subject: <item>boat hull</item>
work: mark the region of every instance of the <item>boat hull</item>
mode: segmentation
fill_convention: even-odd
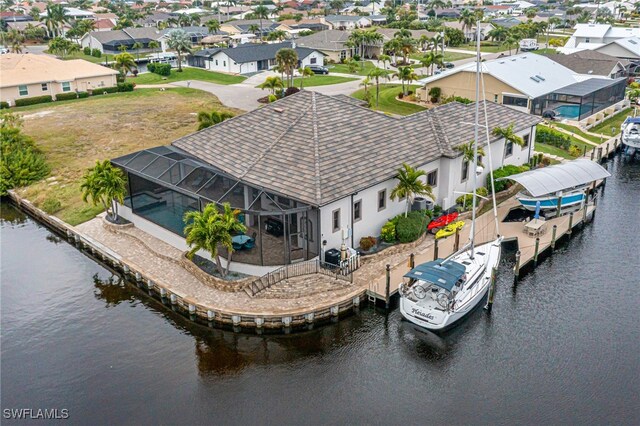
[[[487,294],[491,283],[492,268],[497,267],[500,259],[501,243],[501,238],[493,242],[476,247],[476,251],[486,253],[484,268],[480,270],[475,279],[475,283],[469,287],[475,288],[474,293],[457,306],[448,311],[433,309],[428,309],[421,305],[420,301],[415,302],[404,295],[400,296],[400,312],[404,319],[411,322],[416,325],[432,331],[443,331],[454,326],[476,308],[478,307]]]
[[[553,210],[557,209],[558,203],[558,196],[534,197],[529,197],[519,194],[515,197],[524,208],[531,211],[535,211],[537,203],[540,202],[540,210]],[[584,192],[572,193],[562,196],[561,208],[564,208],[579,205],[584,202],[585,196]]]

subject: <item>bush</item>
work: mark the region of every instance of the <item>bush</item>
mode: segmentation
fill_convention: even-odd
[[[91,56],[98,58],[101,58],[102,54],[102,52],[98,49],[92,49],[91,52]]]
[[[408,243],[416,240],[423,234],[427,221],[423,212],[417,211],[413,211],[408,213],[407,217],[400,215],[394,218],[397,238],[400,243]]]
[[[152,73],[154,73],[155,68],[156,64],[154,63],[149,63],[147,66],[147,70]]]
[[[130,92],[134,90],[135,84],[131,82],[123,82],[117,84],[117,91],[120,92]]]
[[[460,30],[455,28],[445,27],[445,40],[448,46],[453,47],[459,46],[465,42],[466,38],[464,32]]]
[[[9,103],[4,101],[0,101],[0,109],[8,109],[9,107]]]
[[[89,94],[88,92],[79,92],[77,94],[79,99],[80,98],[86,98],[90,95]]]
[[[550,145],[568,151],[571,145],[571,141],[568,136],[556,130],[552,129],[542,126],[537,126],[536,134],[535,143],[542,143]]]
[[[52,96],[48,95],[44,95],[46,96],[40,96],[22,99],[18,99],[15,101],[15,105],[19,107],[20,106],[24,106],[37,104],[42,103],[52,102]]]
[[[431,100],[432,103],[436,103],[440,97],[441,95],[441,88],[437,87],[433,87],[429,90],[428,95],[430,96]]]
[[[352,56],[352,59],[357,62],[361,60],[359,59],[361,59],[359,55],[356,54]]]
[[[444,105],[445,104],[453,102],[458,102],[464,104],[470,104],[474,102],[470,99],[458,96],[452,95],[449,96],[444,98],[443,98],[440,103]]]
[[[462,206],[463,204],[468,210],[472,204],[473,199],[472,194],[465,194],[456,198],[456,203]],[[479,187],[478,189],[477,187],[476,193],[480,196],[487,196],[488,192],[487,188],[483,187]]]
[[[119,91],[117,86],[113,86],[115,87],[100,87],[93,90],[93,94],[95,95],[112,93],[116,93]]]
[[[380,237],[384,242],[389,243],[393,243],[396,239],[396,224],[392,221],[388,221],[382,228]]]
[[[275,95],[274,94],[270,94],[269,96],[268,94],[268,102],[270,103],[274,102],[278,100],[278,97]]]
[[[364,251],[368,251],[373,247],[376,245],[376,238],[371,236],[367,236],[369,237],[364,237],[360,239],[360,248]]]
[[[507,189],[513,185],[512,181],[507,180],[503,180],[499,181],[497,179],[520,173],[529,170],[529,166],[527,165],[520,166],[512,165],[506,165],[494,171],[493,175],[495,179],[495,191],[498,192]],[[491,187],[490,173],[487,176],[487,187]]]
[[[151,63],[147,65],[147,67],[148,71],[162,76],[170,76],[171,70],[171,66],[170,64],[160,63]]]
[[[92,49],[89,47],[87,46],[83,48],[83,51],[84,55],[91,56],[92,53]]]
[[[73,99],[77,99],[78,97],[76,93],[77,92],[70,92],[68,93],[61,93],[56,95],[56,100],[59,101],[69,100]]]
[[[296,87],[295,87],[291,86],[293,87],[288,87],[285,91],[284,97],[289,96],[296,93],[300,91],[301,90]]]
[[[573,145],[569,148],[569,154],[574,157],[581,157],[583,154],[583,150],[578,147],[579,146]]]
[[[48,214],[53,214],[59,211],[62,207],[61,203],[59,200],[52,198],[47,198],[42,205],[42,210],[43,210]]]

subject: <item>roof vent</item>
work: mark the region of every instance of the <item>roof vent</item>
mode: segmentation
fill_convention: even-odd
[[[540,81],[537,77],[533,76],[530,76],[530,79],[537,83],[541,82]]]
[[[536,77],[540,80],[542,81],[546,81],[545,78],[539,75],[535,75],[535,77]]]
[[[593,70],[589,70],[588,73],[588,74],[592,74],[593,72]]]
[[[628,42],[632,44],[636,45],[637,43],[635,40],[631,39],[629,39]]]
[[[516,58],[512,58],[511,61],[514,62],[516,61]]]
[[[279,107],[275,107],[274,109],[273,107],[273,111],[277,112],[278,113],[283,113],[284,111],[284,109]]]

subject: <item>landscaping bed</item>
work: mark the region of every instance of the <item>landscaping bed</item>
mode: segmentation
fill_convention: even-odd
[[[402,101],[397,99],[402,90],[402,85],[397,84],[380,85],[380,96],[378,109],[375,107],[376,89],[375,85],[373,85],[368,89],[371,94],[371,102],[374,109],[385,112],[398,115],[408,115],[425,110],[426,108],[420,105]],[[352,97],[363,100],[365,99],[365,93],[364,88],[351,94]],[[421,86],[412,85],[407,89],[416,92],[414,91]]]

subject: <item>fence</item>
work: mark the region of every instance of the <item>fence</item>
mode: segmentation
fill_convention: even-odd
[[[275,270],[255,280],[244,289],[251,297],[279,282],[295,277],[314,274],[321,274],[337,280],[339,279],[353,283],[353,273],[360,265],[360,256],[356,255],[338,265],[329,264],[316,259],[311,260],[288,265]]]

